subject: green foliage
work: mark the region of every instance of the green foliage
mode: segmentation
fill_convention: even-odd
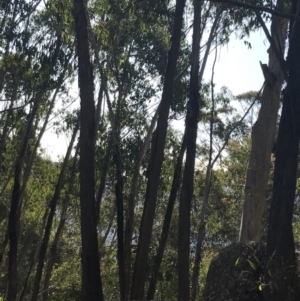
[[[14,179],[13,172],[34,106],[38,103],[22,169],[22,200],[20,208],[20,227],[18,268],[19,296],[24,288],[24,300],[30,300],[32,290],[38,253],[49,211],[49,204],[56,187],[62,164],[48,157],[40,145],[40,137],[44,123],[47,129],[54,129],[58,135],[69,136],[78,120],[79,112],[78,94],[73,80],[77,79],[74,25],[71,0],[46,0],[3,1],[0,8],[0,215],[0,251],[1,257],[0,296],[5,296],[8,260],[8,246],[5,242]],[[126,215],[133,174],[148,132],[151,119],[161,97],[172,34],[174,5],[172,1],[93,0],[87,2],[91,26],[97,49],[90,48],[94,73],[95,92],[104,87],[104,98],[99,96],[97,101],[101,103],[96,145],[96,192],[99,186],[104,167],[108,161],[108,171],[105,181],[105,190],[101,201],[100,216],[98,227],[99,247],[104,294],[106,299],[119,299],[119,282],[118,278],[115,191],[116,178],[113,157],[113,147],[109,148],[112,128],[110,112],[107,108],[107,93],[111,101],[122,162],[124,209]],[[225,86],[212,98],[212,86],[203,82],[200,93],[202,102],[197,151],[195,190],[192,209],[191,248],[191,271],[194,263],[196,240],[204,193],[206,172],[210,149],[210,130],[213,141],[212,158],[219,157],[213,168],[208,206],[206,214],[206,237],[203,244],[199,283],[201,297],[209,264],[219,249],[235,241],[239,230],[243,193],[250,143],[249,137],[252,124],[250,117],[239,123],[243,111],[235,105],[238,101],[245,109],[253,97],[253,92],[235,98]],[[81,249],[79,199],[79,179],[78,162],[73,149],[56,211],[51,232],[45,267],[54,259],[54,265],[50,280],[49,301],[81,300]],[[147,274],[149,281],[151,275],[169,197],[176,161],[180,150],[183,130],[174,128],[171,121],[185,118],[189,93],[190,58],[191,54],[190,28],[192,23],[191,6],[187,6],[171,108],[162,172],[160,180]],[[156,299],[177,299],[177,259],[178,206],[176,202],[172,218],[168,240],[159,274]],[[218,43],[223,44],[228,42],[233,31],[242,39],[258,27],[255,15],[247,10],[230,7],[222,14],[218,30]],[[142,162],[135,205],[132,244],[132,266],[134,259],[147,186],[147,173],[150,149],[148,149]],[[219,9],[226,9],[221,5],[206,1],[202,7],[202,38],[211,26]],[[61,220],[65,223],[59,237],[54,258],[49,257]],[[295,217],[294,224],[296,236],[300,233],[299,221]],[[217,154],[225,142],[226,146],[222,154]],[[256,262],[249,262],[252,269]]]

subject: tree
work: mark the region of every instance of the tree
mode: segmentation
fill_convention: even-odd
[[[293,208],[295,196],[297,176],[299,142],[300,132],[300,124],[299,120],[300,112],[300,89],[299,85],[300,73],[300,59],[299,55],[300,47],[300,20],[291,20],[290,24],[289,47],[286,64],[288,77],[286,86],[283,97],[283,104],[278,133],[272,197],[270,211],[266,253],[265,284],[265,296],[266,300],[298,300],[300,292],[296,274],[296,262],[294,241],[292,224],[293,216]],[[299,17],[299,1],[292,1],[292,13],[297,13]]]
[[[95,200],[94,165],[95,139],[95,116],[94,93],[93,72],[90,60],[87,24],[86,12],[86,8],[83,0],[74,0],[74,7],[75,28],[77,41],[79,87],[80,91],[81,104],[80,117],[80,195],[81,219],[82,255],[82,299],[88,301],[96,300],[100,301],[103,300],[102,284],[100,274],[100,264],[98,251],[98,247],[95,210],[96,206]]]
[[[285,45],[287,30],[288,20],[286,19],[273,16],[271,27],[271,38],[274,42],[270,45],[269,52],[269,69],[276,78],[275,82],[271,83],[266,80],[261,99],[261,106],[257,121],[252,128],[252,144],[247,173],[245,188],[245,196],[239,241],[260,241],[261,237],[261,224],[265,206],[266,190],[269,172],[271,165],[271,152],[276,140],[278,110],[280,106],[281,90],[284,80],[284,75],[279,60],[283,60],[283,54],[285,50]],[[277,1],[276,9],[283,11],[287,6],[286,1]],[[259,12],[259,20],[261,20],[263,26],[265,26]],[[276,53],[280,55],[279,59]]]
[[[196,145],[197,133],[200,103],[199,92],[199,66],[200,44],[201,9],[201,1],[195,0],[194,5],[193,40],[192,45],[191,64],[190,87],[190,92],[187,110],[185,135],[186,143],[186,161],[184,170],[180,195],[179,220],[178,225],[178,301],[188,300],[190,293],[189,273],[190,245],[190,223],[191,205],[194,189],[194,171],[195,167]]]
[[[157,193],[164,151],[165,140],[168,124],[168,118],[173,90],[173,86],[179,50],[182,25],[182,20],[185,4],[185,0],[177,0],[176,3],[171,47],[168,54],[168,60],[164,82],[163,92],[159,110],[159,115],[157,123],[157,127],[152,139],[152,146],[148,169],[149,173],[145,200],[142,220],[141,223],[136,257],[134,267],[130,298],[133,300],[139,300],[143,298],[144,292],[144,288],[146,277],[145,269],[147,264],[148,254],[150,243],[154,216],[156,204]]]

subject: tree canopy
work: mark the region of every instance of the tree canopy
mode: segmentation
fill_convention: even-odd
[[[254,270],[258,281],[253,290],[266,301],[300,300],[300,290],[298,281],[297,258],[300,242],[298,149],[300,130],[300,3],[295,0],[260,1],[204,0],[95,0],[91,1],[77,0],[4,0],[0,8],[0,301],[127,300],[205,300],[205,285],[210,262],[223,250],[241,250],[249,242],[250,254],[254,240],[264,251],[264,263],[251,255],[243,264]],[[250,35],[258,30],[262,31],[269,46],[267,64],[257,59],[258,70],[264,77],[259,91],[248,91],[236,96],[220,82],[215,83],[215,69],[220,51],[237,38],[245,43],[244,61],[251,50]],[[42,142],[50,130],[67,139],[67,151],[57,159],[51,157]],[[237,254],[236,263],[228,262],[230,271],[242,261]],[[207,68],[211,68],[211,78],[204,77]],[[232,76],[231,70],[226,70],[227,76]]]

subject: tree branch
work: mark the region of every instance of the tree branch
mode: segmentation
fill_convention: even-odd
[[[270,44],[273,49],[277,59],[281,68],[281,70],[284,76],[284,78],[287,82],[288,77],[286,69],[286,63],[282,54],[283,53],[280,53],[279,49],[276,44],[273,37],[272,37],[267,28],[265,23],[260,14],[257,10],[256,13],[255,11],[258,20],[261,25],[266,36]]]
[[[300,17],[294,14],[281,12],[273,9],[261,6],[255,5],[250,4],[237,1],[233,0],[207,0],[217,3],[222,3],[226,4],[230,6],[235,6],[253,10],[256,11],[264,12],[269,13],[276,16],[280,17],[285,18],[296,20],[300,20]]]

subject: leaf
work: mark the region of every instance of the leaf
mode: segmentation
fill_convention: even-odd
[[[254,258],[258,264],[260,263],[258,258],[256,258],[258,257],[254,255]]]
[[[237,281],[240,281],[242,279],[243,273],[242,271],[237,278]]]
[[[239,262],[240,258],[239,256],[235,262],[235,266],[237,266]]]
[[[271,271],[269,269],[268,272],[269,276],[273,277],[272,276]]]
[[[253,270],[256,270],[256,265],[252,262],[249,260],[247,260],[250,266]]]
[[[263,289],[263,284],[260,284],[258,288],[261,292]]]

